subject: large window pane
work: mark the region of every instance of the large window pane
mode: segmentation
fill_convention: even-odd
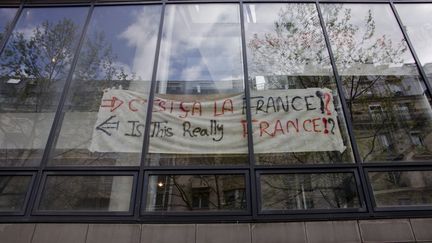
[[[241,175],[149,175],[146,211],[164,211],[168,212],[185,211],[221,211],[246,210],[246,197],[245,178]]]
[[[377,207],[393,207],[416,206],[432,206],[432,171],[392,171],[390,172],[370,172],[368,173],[372,186],[375,199],[375,203]]]
[[[4,36],[9,29],[11,22],[14,18],[16,14],[17,10],[16,8],[0,8],[0,44],[4,37]]]
[[[333,76],[329,57],[315,4],[246,4],[245,9],[245,22],[249,77],[251,92],[251,102],[253,123],[254,149],[257,162],[264,164],[353,162],[353,158],[345,124],[343,113],[341,109],[335,80]]]
[[[41,200],[38,208],[39,210],[62,211],[129,211],[130,206],[133,182],[133,176],[69,176],[51,175],[47,177],[44,189],[41,196]]]
[[[322,4],[323,13],[334,53],[337,67],[343,83],[347,103],[350,112],[349,117],[354,125],[354,133],[360,152],[361,159],[366,162],[381,161],[404,161],[427,160],[432,158],[431,107],[425,90],[423,81],[419,75],[416,65],[404,39],[400,29],[389,5],[385,4]]]
[[[260,176],[261,190],[261,210],[297,210],[320,209],[355,208],[360,208],[360,203],[355,178],[353,173],[329,173],[325,174],[264,174]]]
[[[23,208],[31,180],[32,176],[12,176],[2,175],[0,178],[0,211],[18,211],[23,210]]]
[[[14,166],[37,165],[43,152],[62,90],[64,85],[87,12],[87,8],[34,8],[24,9],[12,35],[9,39],[6,47],[0,58],[0,166]]]
[[[158,68],[155,100],[153,108],[148,161],[149,165],[234,164],[245,163],[247,159],[247,139],[241,123],[245,120],[243,96],[244,88],[242,62],[239,9],[237,4],[180,4],[182,5],[167,5],[161,47],[160,60]]]
[[[95,8],[84,42],[74,74],[72,86],[69,93],[62,125],[50,162],[51,164],[72,165],[139,165],[142,148],[143,134],[147,112],[148,98],[155,54],[156,40],[158,32],[161,10],[160,6],[118,6],[116,7],[99,7]]]
[[[432,41],[432,21],[430,17],[432,13],[432,4],[397,4],[396,7],[404,26],[408,33],[410,39],[415,49],[416,53],[422,64],[427,76],[430,82],[432,79],[432,48],[430,44]]]

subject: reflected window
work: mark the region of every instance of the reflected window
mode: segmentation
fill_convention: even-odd
[[[149,178],[146,211],[151,212],[157,211],[174,212],[201,211],[246,211],[245,178],[241,175],[151,175]]]
[[[24,8],[17,24],[12,33],[0,58],[0,128],[0,166],[31,166],[38,165],[42,155],[63,88],[66,77],[67,77],[84,21],[88,12],[86,7],[73,7],[69,8]]]
[[[261,190],[261,210],[298,210],[321,209],[356,208],[360,208],[360,203],[355,178],[353,173],[330,173],[326,174],[263,174],[260,176]]]
[[[139,165],[141,154],[144,129],[147,112],[149,90],[153,67],[161,10],[161,6],[118,6],[114,7],[96,7],[86,34],[73,77],[72,84],[65,107],[65,113],[55,148],[49,163],[56,165],[110,165],[114,166]]]
[[[133,182],[133,176],[75,176],[49,175],[46,179],[45,185],[41,196],[41,200],[39,204],[38,209],[42,211],[102,211],[125,212],[129,211],[130,207]]]
[[[424,84],[419,74],[414,60],[391,9],[389,4],[322,4],[324,18],[338,69],[345,91],[344,95],[349,109],[349,119],[351,119],[361,158],[364,162],[385,161],[410,161],[432,159],[432,143],[428,142],[432,134],[432,126],[430,98],[425,91]],[[413,131],[420,132],[425,135],[425,146],[420,148],[410,136]]]
[[[242,124],[245,120],[244,89],[239,11],[239,6],[235,4],[180,4],[166,6],[164,27],[162,36],[160,56],[158,66],[155,100],[153,104],[152,121],[150,125],[150,137],[149,154],[146,161],[150,165],[200,165],[243,164],[247,162],[247,137]]]
[[[339,97],[329,57],[315,4],[245,4],[244,8],[249,81],[251,89],[252,124],[255,156],[257,163],[264,164],[313,163],[353,163],[353,158],[343,113],[340,107]]]
[[[373,192],[376,207],[392,207],[415,206],[432,206],[432,171],[393,171],[391,172],[369,172],[368,175],[372,185]]]

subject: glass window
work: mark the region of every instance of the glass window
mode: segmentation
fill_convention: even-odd
[[[112,176],[108,175],[104,176],[88,175],[79,176],[65,175],[48,175],[46,179],[45,186],[42,193],[38,209],[42,211],[113,211],[117,212],[124,211],[129,211],[131,199],[133,183],[133,176]]]
[[[0,44],[4,37],[4,36],[9,29],[10,25],[14,18],[16,14],[17,10],[16,8],[0,8]]]
[[[391,171],[389,172],[369,172],[368,174],[372,187],[375,200],[375,205],[378,207],[394,207],[417,206],[432,206],[432,171]]]
[[[139,165],[141,154],[144,129],[147,112],[149,90],[153,67],[161,10],[160,6],[118,6],[114,7],[99,7],[95,8],[79,57],[73,78],[72,84],[65,107],[65,113],[55,148],[50,159],[50,164],[61,165]]]
[[[261,192],[261,210],[299,210],[322,209],[360,208],[360,203],[355,178],[353,173],[338,173],[316,174],[260,174]]]
[[[241,175],[150,175],[148,186],[146,211],[151,212],[159,211],[166,212],[205,211],[242,211],[246,210],[246,197],[245,178]]]
[[[432,41],[432,21],[430,17],[432,13],[432,4],[397,4],[396,7],[398,13],[408,33],[410,39],[415,49],[415,51],[419,59],[422,64],[427,76],[431,82],[432,78],[432,47],[429,45]]]
[[[254,148],[257,163],[264,164],[311,163],[331,163],[354,162],[345,124],[344,116],[340,106],[339,97],[329,57],[315,4],[246,4],[244,7],[249,79],[251,90],[251,101]]]
[[[334,54],[338,70],[344,87],[346,100],[350,114],[349,118],[353,122],[354,133],[360,152],[361,159],[365,162],[382,161],[410,161],[432,159],[432,119],[432,114],[428,96],[425,92],[424,83],[419,75],[418,70],[397,22],[389,5],[385,4],[322,4],[323,14]],[[419,144],[410,137],[413,131],[421,133],[424,144]]]
[[[68,8],[32,8],[24,9],[16,26],[0,58],[0,166],[19,166],[38,165],[41,158],[64,85],[82,28],[87,12],[87,8],[79,7],[72,7]]]
[[[31,182],[32,176],[16,176],[0,175],[0,211],[22,211],[24,206],[26,197]]]
[[[153,104],[152,121],[150,129],[150,143],[147,163],[151,165],[182,165],[239,164],[247,162],[247,137],[241,123],[245,120],[244,90],[239,11],[239,6],[235,4],[180,4],[178,5],[167,5],[158,68],[155,100]]]

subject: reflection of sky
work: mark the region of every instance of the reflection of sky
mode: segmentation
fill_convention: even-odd
[[[406,26],[410,40],[411,40],[416,50],[418,56],[423,65],[432,62],[432,8],[432,4],[397,4],[396,7],[399,14],[402,20],[403,25]]]
[[[239,11],[238,6],[233,4],[204,4],[200,5],[167,5],[166,14],[161,51],[161,55],[158,72],[158,80],[180,80],[184,81],[203,80],[213,80],[213,81],[242,79],[243,72],[242,67],[241,45]]]
[[[317,13],[315,8],[315,4],[245,4],[245,19],[246,41],[248,53],[249,71],[250,75],[287,75],[303,73],[308,74],[318,73],[324,75],[329,73],[330,62],[327,58],[326,52],[324,52],[324,60],[316,54],[321,50],[326,49],[324,39],[315,38],[317,34],[323,36]],[[257,53],[256,56],[252,57],[252,51],[249,45],[254,37],[256,34],[259,40],[266,40],[265,36],[279,37],[277,40],[292,41],[286,45],[283,45],[279,48],[271,48],[268,43],[263,44],[269,49],[260,48],[260,52],[264,52],[264,54]],[[289,31],[285,29],[280,34],[276,33],[275,23],[284,24],[291,23],[296,31],[293,36],[294,31]],[[299,57],[287,59],[287,55],[294,55],[294,52],[301,55]],[[259,70],[255,70],[252,62],[256,59]],[[307,48],[297,45],[301,43],[305,43],[311,45]],[[326,70],[318,70],[322,68]]]
[[[155,43],[157,36],[158,25],[160,18],[160,6],[122,6],[108,7],[99,7],[95,8],[89,28],[88,33],[99,32],[104,32],[107,43],[111,44],[113,53],[116,58],[117,65],[122,67],[135,73],[142,78],[148,80],[151,78],[151,72],[153,65],[155,47]]]
[[[7,24],[9,24],[13,19],[16,13],[17,9],[15,8],[0,8],[0,32],[4,32],[5,29]]]
[[[33,30],[39,25],[45,21],[52,23],[56,23],[64,19],[68,19],[73,21],[78,27],[82,27],[84,23],[86,17],[88,13],[88,8],[84,7],[70,7],[66,8],[25,8],[22,13],[20,17],[14,32],[24,33],[24,36],[28,38],[33,35]],[[81,28],[78,28],[79,31]]]
[[[397,46],[403,39],[402,33],[390,7],[388,4],[343,4],[342,10],[339,13],[338,19],[342,19],[345,13],[345,9],[351,9],[351,20],[347,23],[359,28],[359,29],[355,36],[356,38],[356,43],[361,42],[361,38],[364,36],[368,13],[369,9],[371,11],[373,20],[376,26],[372,41],[367,42],[363,47],[367,48],[379,38],[385,35],[387,39],[391,39],[393,43],[393,46]],[[329,14],[334,14],[333,10],[336,6],[340,6],[340,4],[321,4],[324,17],[326,19]],[[408,49],[401,57],[404,63],[415,63],[411,54]],[[366,56],[369,53],[365,53]],[[349,58],[348,56],[343,58]]]

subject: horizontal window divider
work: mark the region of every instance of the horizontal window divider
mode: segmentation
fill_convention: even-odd
[[[155,0],[157,1],[150,1],[132,2],[97,2],[93,5],[96,7],[101,6],[125,6],[142,5],[161,5],[163,1],[159,1]]]
[[[138,166],[87,166],[89,167],[81,166],[48,166],[44,168],[44,171],[137,171],[141,168]]]
[[[146,166],[142,168],[145,170],[143,171],[169,171],[167,170],[176,171],[195,171],[204,170],[202,171],[211,170],[228,170],[226,171],[233,170],[247,170],[251,168],[248,166],[197,166],[178,166],[180,167],[172,166]]]
[[[87,211],[83,210],[71,211],[65,211],[45,210],[36,210],[32,212],[32,215],[61,216],[107,216],[105,215],[114,216],[133,216],[133,212],[134,211],[130,210],[127,212],[115,212],[105,211],[101,212],[97,211],[90,211],[92,210]]]
[[[258,170],[277,170],[282,169],[280,170],[289,169],[295,169],[293,170],[299,169],[303,169],[307,170],[314,169],[322,169],[320,168],[327,169],[350,168],[357,168],[358,164],[351,163],[349,164],[312,164],[284,165],[255,165],[255,169]]]
[[[356,167],[351,167],[353,168],[325,168],[305,169],[306,168],[298,169],[281,169],[275,170],[277,169],[270,170],[272,169],[266,170],[262,170],[256,169],[256,171],[255,171],[257,175],[266,174],[318,174],[337,173],[344,172],[353,173],[357,171]]]
[[[54,3],[26,3],[24,4],[24,8],[47,8],[64,7],[90,7],[91,5],[91,3],[61,3],[58,2]]]
[[[382,172],[391,171],[431,171],[432,169],[432,165],[409,165],[401,166],[389,166],[382,165],[378,166],[364,166],[363,169],[368,172],[377,172],[384,171]]]
[[[142,217],[143,216],[162,216],[160,215],[167,216],[179,217],[181,216],[185,217],[186,216],[199,216],[203,217],[208,216],[214,216],[212,215],[219,216],[232,216],[251,215],[250,211],[244,210],[245,211],[240,211],[236,210],[238,211],[216,211],[198,212],[194,211],[190,212],[191,211],[183,212],[177,212],[161,211],[158,213],[157,211],[149,212],[141,212]]]
[[[37,167],[28,167],[18,168],[20,167],[2,168],[0,166],[0,174],[9,174],[21,173],[26,173],[28,174],[33,172],[35,173],[40,169]]]
[[[235,170],[217,169],[208,169],[206,170],[145,170],[145,176],[152,175],[213,175],[238,174],[248,174],[250,170],[244,169],[246,170],[233,169]]]
[[[131,175],[136,176],[138,175],[138,171],[122,171],[102,170],[87,171],[75,170],[60,170],[58,171],[44,171],[43,174],[47,176],[57,175],[76,176],[102,176],[106,175],[113,176]]]

